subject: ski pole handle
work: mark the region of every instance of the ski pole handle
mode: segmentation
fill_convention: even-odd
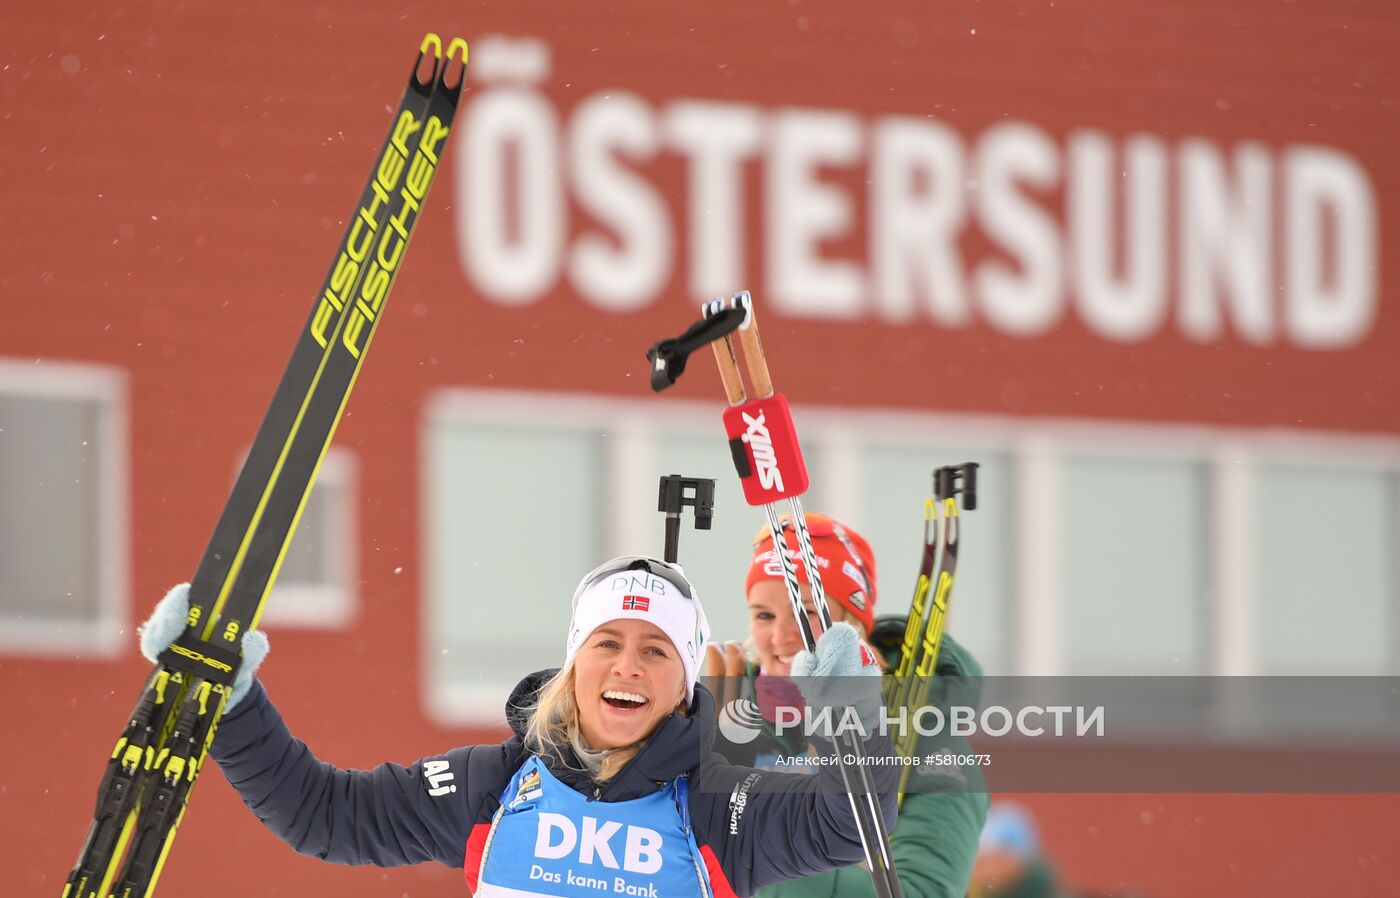
[[[732,333],[713,343],[719,372],[730,404],[722,415],[734,462],[748,503],[757,506],[797,497],[806,492],[810,483],[787,400],[782,394],[775,393],[758,330],[751,295],[745,290],[728,299],[711,300],[701,307],[705,317],[710,318],[727,309],[743,310],[745,316],[737,331],[752,385],[752,399],[745,388],[738,364]]]
[[[809,488],[809,478],[787,400],[781,393],[727,408],[722,415],[734,462],[748,503],[757,506],[798,497]]]
[[[773,395],[774,390],[765,355],[759,334],[750,291],[742,291],[730,299],[733,306],[745,312],[745,318],[739,329],[740,340],[753,388],[754,395],[760,399]]]

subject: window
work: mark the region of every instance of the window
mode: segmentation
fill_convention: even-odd
[[[935,466],[979,462],[978,509],[963,513],[961,552],[948,629],[992,675],[1119,675],[1392,674],[1400,667],[1399,577],[1393,557],[1400,542],[1400,457],[1395,440],[1264,434],[1241,430],[1034,420],[828,408],[802,411],[797,417],[813,488],[803,499],[806,509],[834,514],[865,534],[878,556],[879,615],[907,615],[921,550],[923,506]],[[717,482],[714,528],[697,533],[686,519],[680,557],[704,599],[716,640],[743,639],[749,629],[742,594],[748,543],[765,516],[744,502],[722,434],[716,403],[575,397],[496,391],[448,390],[433,399],[425,423],[424,501],[429,600],[424,637],[432,713],[445,722],[499,722],[503,700],[522,672],[559,664],[569,599],[580,575],[611,554],[661,551],[662,519],[656,512],[657,479],[664,474],[713,477]],[[1187,727],[1241,717],[1206,691],[1183,704],[1152,709]],[[1230,736],[1218,727],[1200,736]]]
[[[80,652],[113,657],[123,651],[128,602],[126,476],[126,404],[124,375],[113,369],[86,365],[0,360],[0,651],[50,654]]]
[[[749,620],[742,594],[750,541],[765,516],[744,501],[715,410],[692,403],[635,403],[447,390],[430,403],[426,422],[424,488],[427,607],[424,619],[429,713],[443,723],[474,724],[501,722],[504,699],[522,674],[562,663],[570,600],[580,576],[611,556],[637,552],[661,555],[664,545],[664,518],[657,510],[658,479],[667,473],[716,479],[716,512],[711,531],[695,531],[691,509],[685,509],[678,556],[699,592],[716,640],[744,640]],[[808,464],[821,454],[808,451]]]
[[[1382,675],[1392,672],[1394,645],[1393,611],[1397,596],[1394,566],[1397,532],[1395,475],[1375,468],[1269,463],[1260,466],[1256,488],[1257,552],[1255,573],[1257,654],[1260,671],[1267,674]]]
[[[664,526],[657,509],[657,480],[668,473],[716,479],[716,511],[711,531],[696,531],[688,508],[680,540],[680,558],[703,600],[715,640],[745,640],[749,625],[742,587],[749,560],[748,545],[766,516],[743,499],[715,407],[701,403],[626,401],[463,390],[441,392],[427,408],[423,475],[427,593],[424,636],[429,712],[443,723],[476,724],[501,721],[504,699],[521,674],[561,663],[569,599],[581,575],[609,556],[634,552],[662,553]],[[803,507],[838,514],[870,538],[879,557],[882,613],[907,614],[922,529],[922,505],[935,464],[945,459],[922,441],[901,447],[912,482],[893,479],[876,482],[874,504],[862,503],[863,472],[851,469],[851,428],[838,418],[802,415],[804,456],[813,482]],[[962,570],[972,571],[954,603],[967,602],[966,620],[981,620],[984,636],[1003,616],[1010,574],[978,518],[980,548],[963,555]],[[1004,496],[987,506],[987,526],[1008,526],[1010,500]],[[913,560],[886,562],[884,543],[903,546]],[[912,509],[912,525],[885,514],[900,502]],[[999,477],[1006,462],[986,458],[986,470]]]
[[[604,503],[604,434],[583,417],[549,414],[513,418],[509,413],[467,420],[475,405],[446,403],[429,413],[424,480],[427,601],[423,617],[429,711],[442,722],[502,723],[504,700],[521,675],[561,664],[572,595],[580,577],[606,558],[608,539],[599,527],[608,519]]]
[[[1208,582],[1206,469],[1188,460],[1078,455],[1063,460],[1059,528],[1062,535],[1062,595],[1067,672],[1076,675],[1175,674],[1206,673],[1203,609]]]

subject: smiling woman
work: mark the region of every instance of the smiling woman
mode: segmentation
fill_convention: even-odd
[[[813,748],[802,728],[781,726],[783,706],[793,702],[793,686],[805,680],[793,672],[801,669],[803,637],[786,592],[778,551],[785,551],[805,581],[805,568],[789,518],[783,517],[781,549],[768,526],[760,530],[753,540],[744,591],[749,620],[750,659],[741,643],[709,644],[702,668],[725,708],[748,706],[756,711],[743,741],[731,741],[728,728],[718,750],[732,760],[762,769],[811,770]],[[951,775],[926,765],[903,799],[891,839],[891,849],[905,898],[955,898],[966,893],[988,804],[985,783],[957,772]],[[889,670],[897,669],[906,620],[903,616],[875,617],[878,593],[876,559],[870,544],[859,532],[828,516],[808,512],[805,516],[818,571],[830,604],[833,629],[850,625],[884,654]],[[872,895],[871,880],[864,870],[851,868],[782,883],[762,892],[760,898],[805,898]],[[953,678],[973,690],[981,672],[976,660],[947,634],[935,665],[938,678]],[[913,753],[922,757],[944,750],[955,754],[969,751],[965,742],[923,740]],[[813,632],[822,632],[806,582],[800,592]]]
[[[585,575],[574,594],[563,667],[525,676],[506,704],[514,736],[500,744],[458,747],[405,767],[386,763],[370,771],[343,770],[319,761],[290,733],[253,673],[267,652],[266,638],[254,630],[245,636],[243,664],[210,752],[232,785],[269,828],[301,853],[337,863],[389,866],[434,861],[462,869],[467,887],[478,898],[596,894],[725,896],[748,895],[767,884],[852,864],[863,855],[859,833],[838,767],[829,764],[816,776],[731,765],[713,752],[717,717],[715,699],[697,679],[709,628],[699,597],[679,566],[643,556],[623,556]],[[861,706],[879,702],[879,677],[872,658],[848,641],[821,639],[809,665],[859,674]],[[155,656],[184,628],[189,589],[177,586],[143,627],[142,650]],[[881,734],[866,745],[886,822],[894,820],[896,776],[889,737]]]
[[[557,751],[566,743],[599,783],[607,782],[634,754],[660,722],[672,713],[684,715],[698,672],[698,652],[708,636],[708,624],[690,586],[678,569],[636,555],[608,562],[585,577],[575,595],[565,665],[542,689],[526,732],[526,743],[537,750]]]

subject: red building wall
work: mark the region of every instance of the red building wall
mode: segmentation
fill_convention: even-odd
[[[80,359],[129,373],[132,621],[195,564],[318,284],[423,31],[537,37],[551,52],[546,101],[564,122],[584,98],[623,88],[658,110],[679,98],[850,111],[867,124],[879,116],[938,117],[972,145],[1005,118],[1034,123],[1059,146],[1078,128],[1121,138],[1150,131],[1170,147],[1195,134],[1226,150],[1256,140],[1279,161],[1288,147],[1322,143],[1346,153],[1366,174],[1376,202],[1376,317],[1340,351],[1308,350],[1282,336],[1254,346],[1231,324],[1217,340],[1193,341],[1171,322],[1131,344],[1103,339],[1067,309],[1041,334],[1016,337],[978,313],[956,328],[923,316],[891,324],[869,306],[855,326],[767,307],[765,336],[783,349],[777,372],[793,401],[1017,414],[1396,433],[1399,318],[1383,300],[1398,252],[1385,215],[1400,199],[1396,172],[1399,20],[1387,3],[1053,3],[1049,4],[655,4],[624,1],[589,10],[567,3],[501,4],[489,10],[431,1],[394,7],[262,3],[242,9],[168,3],[95,9],[63,1],[0,11],[0,308],[0,355],[44,363]],[[457,160],[440,178],[336,443],[361,457],[361,613],[348,632],[278,632],[263,678],[299,735],[342,767],[406,760],[494,734],[443,730],[425,720],[418,663],[421,578],[417,466],[420,405],[431,389],[460,384],[640,396],[643,348],[693,318],[684,236],[662,290],[629,315],[600,312],[562,276],[534,303],[512,307],[480,290],[459,256]],[[1396,877],[1395,796],[1078,796],[1029,796],[1070,882],[1105,889],[1136,886],[1156,895],[1377,895]],[[57,894],[81,839],[100,768],[145,671],[132,642],[121,659],[0,657],[0,842],[9,894]],[[164,893],[378,896],[458,893],[454,870],[348,870],[297,857],[265,832],[212,771],[200,787],[163,880]],[[822,170],[853,202],[854,226],[819,247],[826,257],[866,264],[868,150],[859,164]],[[745,286],[771,281],[763,243],[765,170],[744,166]],[[685,167],[673,153],[634,163],[684,235]],[[987,260],[1021,263],[973,222],[959,241],[968,270]],[[567,240],[601,228],[571,193]],[[1063,226],[1063,186],[1025,192]],[[682,394],[716,397],[715,376],[699,365]]]

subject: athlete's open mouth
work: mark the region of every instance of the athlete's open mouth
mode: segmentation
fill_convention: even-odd
[[[645,697],[638,694],[620,690],[608,690],[603,695],[604,701],[613,707],[625,710],[631,710],[644,706],[648,701]]]

